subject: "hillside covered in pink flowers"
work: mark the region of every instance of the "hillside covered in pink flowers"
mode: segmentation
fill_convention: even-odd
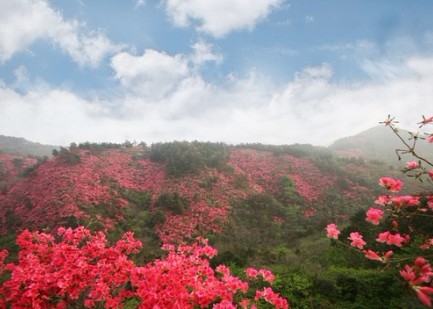
[[[195,244],[198,239],[205,239],[220,253],[211,255],[209,267],[216,269],[217,265],[226,265],[236,276],[251,267],[272,269],[276,276],[271,288],[279,294],[269,294],[272,304],[280,300],[270,295],[280,295],[295,308],[305,308],[309,294],[318,306],[330,303],[346,303],[345,289],[351,279],[347,269],[362,262],[350,255],[346,256],[324,242],[323,230],[331,220],[342,226],[352,224],[374,203],[371,197],[379,193],[377,179],[383,175],[399,175],[399,169],[376,160],[369,161],[358,157],[340,158],[328,149],[309,145],[271,146],[256,144],[232,146],[219,143],[185,142],[157,143],[150,146],[126,142],[122,144],[97,144],[87,143],[54,150],[52,158],[29,157],[17,154],[0,153],[0,247],[9,251],[8,261],[15,262],[20,256],[17,251],[25,249],[16,239],[39,231],[54,235],[65,228],[89,229],[85,232],[104,233],[107,237],[104,248],[114,244],[125,235],[133,235],[143,246],[135,251],[134,263],[151,268],[171,257],[162,248]],[[370,298],[364,296],[373,290],[355,288],[364,303],[368,303]],[[343,262],[346,267],[336,273],[330,265]],[[32,240],[28,245],[50,248],[36,240]],[[333,286],[336,294],[329,294],[325,282]],[[389,280],[385,273],[379,280]],[[74,250],[81,254],[79,243]],[[149,280],[143,277],[138,286]],[[320,264],[327,267],[319,271]],[[91,259],[88,267],[93,267]]]
[[[369,168],[364,161],[341,160],[335,163],[336,158],[324,153],[320,156],[309,153],[309,149],[295,148],[279,149],[254,146],[230,147],[220,144],[192,143],[176,143],[158,144],[148,148],[144,145],[82,145],[78,147],[64,148],[49,160],[39,160],[4,153],[0,155],[2,173],[0,203],[1,233],[25,228],[40,229],[53,229],[58,226],[92,221],[102,228],[109,231],[126,220],[125,213],[140,210],[144,214],[143,221],[153,221],[156,233],[162,243],[171,243],[210,233],[220,233],[234,202],[244,200],[257,195],[269,195],[281,204],[283,212],[270,214],[276,221],[284,221],[288,211],[305,220],[323,220],[330,214],[343,218],[362,206],[363,196],[371,190]],[[334,209],[325,201],[332,194],[338,194],[341,204],[351,203],[351,209]],[[203,163],[200,156],[209,157],[204,151],[212,151],[214,147],[217,155],[213,163]]]

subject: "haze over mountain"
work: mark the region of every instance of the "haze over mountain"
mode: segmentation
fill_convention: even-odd
[[[414,159],[408,154],[405,155],[400,152],[401,158],[401,162],[399,162],[398,157],[396,153],[396,149],[407,150],[401,140],[392,132],[390,128],[382,125],[378,125],[367,130],[359,133],[353,136],[343,138],[334,142],[329,148],[337,154],[344,157],[351,157],[382,161],[391,164],[401,165]],[[415,149],[418,154],[429,159],[433,159],[433,153],[429,144],[424,140],[419,140],[417,141]],[[399,133],[404,140],[411,146],[413,145],[413,140],[409,131],[403,129],[399,129]]]
[[[51,156],[53,150],[58,148],[58,146],[45,145],[29,141],[23,138],[12,137],[8,136],[0,135],[0,152],[4,152],[14,154],[20,154],[26,156],[38,156],[42,157],[45,156]]]

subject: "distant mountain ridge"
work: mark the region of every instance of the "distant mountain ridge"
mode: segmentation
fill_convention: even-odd
[[[58,149],[58,146],[46,145],[29,141],[23,138],[12,137],[8,136],[0,135],[0,152],[15,154],[18,154],[26,156],[41,156],[39,157],[47,156],[51,156],[54,149]]]
[[[382,125],[374,127],[353,136],[342,138],[334,142],[329,148],[331,151],[335,152],[338,156],[350,158],[352,157],[359,158],[382,161],[391,164],[399,164],[398,158],[395,149],[405,149],[404,145],[394,133],[389,128]],[[424,157],[431,159],[433,158],[432,146],[423,140],[419,140],[416,145],[415,149],[418,154]],[[410,137],[410,134],[408,130],[399,129],[399,133],[407,142]],[[404,163],[414,158],[409,155],[402,155],[402,162]],[[412,141],[409,143],[411,146]]]
[[[327,149],[338,156],[346,158],[360,158],[370,160],[375,160],[385,162],[391,164],[399,164],[395,149],[404,149],[402,142],[395,136],[389,128],[382,125],[378,125],[355,135],[342,138],[337,140],[330,146]],[[0,135],[0,153],[6,153],[27,156],[39,156],[37,157],[51,156],[54,149],[58,150],[60,146],[48,145],[29,141],[23,138],[12,137],[8,136]],[[422,140],[417,143],[416,151],[421,155],[433,160],[433,156],[432,147]],[[399,129],[400,133],[407,141],[410,135],[408,130]],[[403,162],[413,159],[409,155],[401,157]]]

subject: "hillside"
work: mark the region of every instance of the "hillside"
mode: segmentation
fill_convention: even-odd
[[[53,150],[58,148],[57,146],[45,145],[39,143],[31,142],[23,138],[19,138],[0,135],[0,152],[15,154],[18,154],[26,156],[39,156],[37,157],[51,156]]]
[[[411,156],[402,156],[402,163],[398,163],[398,158],[395,151],[397,149],[402,149],[403,143],[392,132],[389,127],[381,125],[369,129],[353,136],[340,139],[334,142],[329,148],[330,150],[335,152],[339,156],[351,158],[351,157],[382,161],[391,164],[404,164],[408,160],[412,160]],[[427,158],[433,158],[431,152],[431,148],[426,142],[421,140],[417,143],[416,150],[423,156]],[[409,131],[401,129],[398,131],[407,142],[410,137]]]
[[[255,145],[229,146],[221,144],[193,142],[173,142],[150,145],[85,144],[57,150],[52,158],[43,160],[8,154],[0,154],[0,248],[7,248],[13,262],[19,249],[15,241],[17,234],[26,229],[53,232],[57,226],[84,226],[94,231],[103,230],[111,243],[119,239],[124,232],[131,230],[144,247],[133,259],[140,266],[165,256],[160,248],[163,243],[183,244],[193,243],[198,236],[204,236],[220,253],[210,261],[212,267],[221,264],[229,266],[235,274],[250,266],[271,268],[277,276],[273,288],[290,302],[292,308],[309,308],[311,304],[318,308],[359,308],[354,305],[362,304],[369,309],[380,301],[382,308],[419,308],[410,294],[401,292],[401,287],[391,273],[373,274],[364,258],[330,245],[324,235],[324,228],[330,221],[346,227],[356,218],[365,223],[365,211],[382,191],[377,184],[380,176],[401,176],[399,171],[379,162],[349,158],[339,158],[325,148],[308,145],[276,146]],[[375,287],[386,282],[380,293]]]
[[[139,213],[146,224],[155,225],[159,239],[163,242],[175,242],[211,232],[220,232],[235,201],[246,201],[254,196],[267,195],[277,202],[280,209],[271,214],[278,221],[288,221],[288,214],[314,221],[320,218],[323,223],[332,218],[346,218],[358,208],[365,206],[366,198],[374,193],[380,168],[376,166],[369,166],[362,162],[338,159],[325,152],[314,153],[315,148],[275,147],[267,150],[244,147],[231,147],[221,144],[199,143],[155,144],[151,147],[141,146],[129,147],[113,146],[101,147],[85,145],[79,148],[63,149],[52,159],[44,161],[2,154],[2,189],[0,214],[2,219],[2,232],[30,227],[36,229],[91,221],[106,229],[113,229],[120,222],[125,221],[127,212],[133,217]]]

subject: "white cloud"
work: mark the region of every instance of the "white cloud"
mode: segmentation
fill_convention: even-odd
[[[7,85],[0,86],[0,134],[26,137],[32,140],[52,144],[67,144],[71,142],[96,141],[108,141],[121,142],[126,139],[149,142],[177,140],[206,140],[234,143],[257,142],[278,144],[305,143],[327,145],[337,138],[355,134],[376,125],[389,114],[396,116],[404,127],[417,128],[415,124],[423,114],[427,116],[432,115],[431,106],[433,99],[433,58],[408,58],[403,64],[407,73],[394,75],[382,81],[356,82],[336,82],[332,79],[334,68],[326,63],[317,67],[307,67],[296,75],[294,79],[281,86],[274,85],[266,76],[254,71],[244,78],[228,74],[226,83],[218,84],[207,82],[191,68],[187,55],[172,56],[148,49],[140,57],[121,52],[113,58],[112,64],[125,91],[123,96],[106,100],[84,99],[69,91],[48,89],[34,89],[22,95]],[[143,89],[159,94],[144,95]]]
[[[257,23],[265,18],[270,12],[274,8],[281,4],[283,0],[263,0],[259,1],[241,0],[209,0],[205,1],[199,0],[165,0],[165,6],[167,13],[175,25],[184,27],[193,24],[197,26],[198,30],[212,35],[216,37],[221,37],[235,30],[247,29],[252,30]]]
[[[215,62],[218,64],[222,62],[224,57],[220,54],[212,52],[213,45],[209,44],[204,41],[197,41],[192,47],[195,53],[191,56],[191,60],[194,64],[199,66],[206,62]]]
[[[35,42],[39,40],[50,40],[61,47],[62,50],[70,55],[75,62],[82,66],[89,65],[93,67],[97,66],[106,55],[118,51],[121,47],[112,43],[101,31],[86,32],[83,25],[74,20],[68,20],[64,19],[61,13],[52,8],[46,0],[3,0],[1,5],[0,16],[0,63],[9,59],[16,53],[27,49]]]
[[[148,49],[140,56],[135,56],[125,52],[117,53],[111,60],[111,65],[115,72],[115,76],[126,89],[130,90],[134,93],[153,99],[160,99],[168,93],[174,90],[179,82],[187,75],[189,70],[187,61],[180,55],[170,56],[165,53]]]
[[[145,6],[145,0],[134,0],[135,4],[135,8],[138,8],[142,6]]]

